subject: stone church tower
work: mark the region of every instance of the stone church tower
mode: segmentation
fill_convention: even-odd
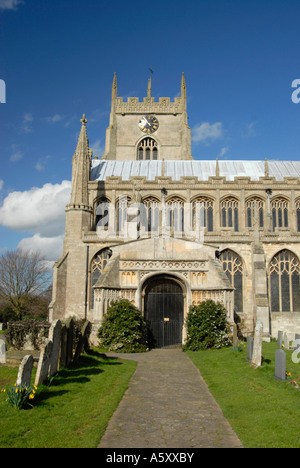
[[[63,255],[54,265],[53,296],[50,306],[50,320],[73,317],[90,319],[96,334],[111,301],[121,296],[133,302],[143,313],[152,331],[156,346],[160,347],[180,343],[185,339],[184,320],[191,305],[210,299],[223,303],[227,310],[229,323],[237,321],[245,334],[251,333],[258,319],[263,322],[265,339],[276,335],[278,329],[300,333],[300,292],[299,288],[300,268],[300,162],[252,161],[217,161],[193,160],[191,153],[191,131],[188,125],[185,76],[182,74],[179,96],[172,101],[167,97],[161,97],[157,102],[151,95],[151,77],[148,82],[147,95],[141,102],[137,97],[128,98],[126,102],[117,95],[117,76],[113,77],[110,120],[106,133],[105,154],[99,159],[92,155],[87,135],[87,120],[84,114],[81,120],[81,130],[72,163],[72,186],[70,202],[66,208],[66,223]]]

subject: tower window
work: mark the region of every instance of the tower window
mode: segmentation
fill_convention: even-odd
[[[142,139],[139,144],[137,150],[137,159],[140,160],[157,160],[157,152],[158,154],[157,147],[157,143],[153,138],[147,137],[143,139]]]

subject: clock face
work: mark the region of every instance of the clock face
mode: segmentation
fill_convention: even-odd
[[[157,119],[155,116],[151,115],[147,115],[143,117],[142,118],[139,122],[139,128],[145,133],[149,134],[155,132],[158,128],[159,124]]]

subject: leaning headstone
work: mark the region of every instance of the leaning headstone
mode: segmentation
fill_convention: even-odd
[[[255,329],[252,360],[251,363],[251,367],[256,368],[261,366],[262,358],[262,346],[263,328],[263,324],[261,321],[257,321]]]
[[[67,340],[66,359],[66,366],[68,366],[72,363],[73,357],[73,347],[74,327],[74,322],[72,318],[69,318],[66,323],[67,333]]]
[[[283,331],[278,330],[280,331],[278,331],[277,343],[277,347],[280,348],[282,347],[283,335]]]
[[[51,326],[49,332],[49,340],[52,341],[53,345],[51,360],[50,364],[49,375],[52,376],[56,374],[58,369],[59,357],[60,350],[61,332],[61,328],[62,328],[60,320],[56,320]]]
[[[49,374],[49,370],[51,359],[53,345],[52,341],[48,340],[47,344],[41,349],[38,365],[34,384],[37,386],[38,385],[45,383],[48,378]]]
[[[285,381],[286,379],[286,355],[284,350],[280,349],[279,349],[275,351],[275,379],[279,381]]]
[[[67,325],[63,325],[61,331],[61,342],[60,361],[60,367],[66,367],[67,365],[67,346],[68,330],[66,326]]]
[[[247,355],[246,360],[251,363],[253,354],[253,338],[250,336],[248,336],[247,339]]]
[[[6,362],[6,342],[2,339],[0,339],[0,363],[5,364]]]
[[[16,383],[17,386],[22,386],[22,385],[26,386],[30,386],[32,373],[33,365],[34,361],[32,355],[26,355],[22,360],[22,361],[19,367]]]

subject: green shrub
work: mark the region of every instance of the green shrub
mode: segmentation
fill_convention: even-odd
[[[219,348],[231,345],[229,334],[229,329],[226,311],[222,304],[216,303],[212,300],[208,300],[196,306],[192,305],[186,319],[187,337],[186,342],[182,349],[195,351],[213,348]]]
[[[101,345],[111,351],[122,352],[127,352],[131,353],[136,352],[143,352],[148,350],[147,339],[147,331],[146,324],[139,310],[129,301],[125,299],[120,299],[111,303],[105,315],[104,321],[98,333]]]

